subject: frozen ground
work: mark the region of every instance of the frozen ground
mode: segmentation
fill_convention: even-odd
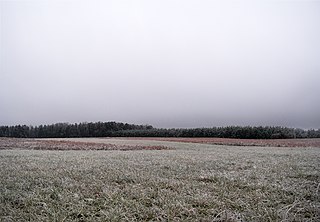
[[[0,221],[168,221],[320,221],[320,148],[284,148],[249,146],[227,146],[196,143],[119,139],[66,139],[79,143],[105,143],[117,146],[158,146],[171,148],[164,150],[67,150],[63,151],[47,150],[0,149]]]

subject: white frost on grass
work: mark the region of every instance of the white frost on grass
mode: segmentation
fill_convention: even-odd
[[[320,148],[287,148],[235,147],[154,141],[121,140],[111,139],[112,143],[118,144],[161,145],[172,147],[172,150],[98,151],[49,151],[27,150],[0,150],[0,220],[21,221],[25,220],[40,221],[140,221],[158,220],[167,221],[313,221],[319,221],[320,198],[318,193],[320,173]],[[72,140],[88,142],[88,139],[70,139]],[[95,142],[101,139],[89,138]]]

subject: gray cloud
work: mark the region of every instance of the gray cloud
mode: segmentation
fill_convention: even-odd
[[[37,124],[59,122],[104,121],[115,120],[141,124],[146,123],[162,127],[191,127],[231,125],[281,125],[295,127],[320,127],[320,90],[318,86],[320,82],[320,1],[314,1],[181,1],[152,1],[146,0],[136,1],[120,0],[108,1],[0,1],[1,14],[0,125],[9,124]]]

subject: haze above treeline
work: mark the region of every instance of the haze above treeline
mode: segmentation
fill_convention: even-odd
[[[281,126],[299,128],[320,128],[320,1],[288,0],[283,1],[265,0],[261,1],[233,0],[165,0],[159,1],[143,0],[139,1],[123,0],[94,1],[86,0],[31,0],[29,1],[0,1],[0,125],[36,125],[63,122],[92,122],[113,120],[118,122],[143,123],[166,128],[186,128],[237,125],[244,126]]]

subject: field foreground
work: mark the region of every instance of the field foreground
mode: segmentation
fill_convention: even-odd
[[[29,140],[29,147],[20,147],[12,140],[2,145],[4,140],[0,140],[0,221],[170,221],[320,221],[320,149],[315,147],[297,147],[287,148],[250,146],[228,146],[167,141],[119,139],[90,139],[63,139],[37,142]],[[45,148],[44,144],[58,144],[64,151]],[[36,146],[30,146],[33,142],[43,144]],[[108,148],[94,150],[93,147],[104,147]],[[103,144],[112,144],[113,149]],[[72,149],[65,148],[69,143]],[[146,147],[158,147],[150,150]],[[77,146],[86,147],[81,150]],[[124,149],[114,149],[120,146]],[[19,143],[25,143],[20,139]]]

